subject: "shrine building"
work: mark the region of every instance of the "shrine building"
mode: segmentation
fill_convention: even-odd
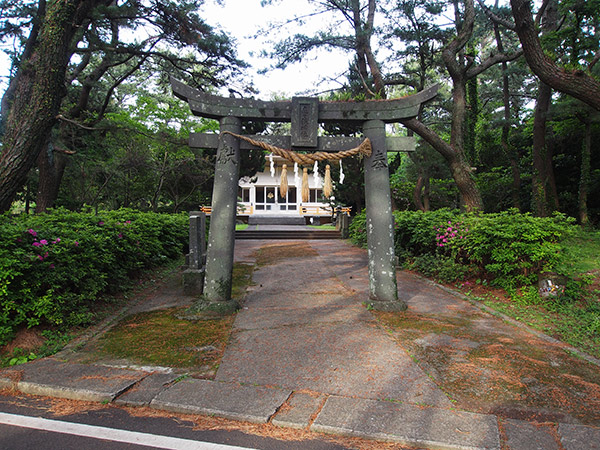
[[[308,177],[308,184],[309,192],[308,201],[303,202],[301,194],[302,184],[302,168],[290,161],[275,155],[267,155],[264,170],[252,177],[244,177],[240,179],[238,193],[238,216],[304,217],[330,217],[332,213],[331,205],[323,196],[323,177],[317,173],[310,173]],[[281,196],[280,182],[284,164],[289,178],[289,185],[285,196]]]

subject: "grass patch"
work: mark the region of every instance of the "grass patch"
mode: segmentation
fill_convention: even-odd
[[[600,270],[600,231],[589,231],[579,230],[576,234],[568,238],[565,242],[566,251],[568,254],[567,263],[565,263],[565,268],[576,273],[586,273]]]
[[[561,341],[565,342],[595,357],[600,359],[600,302],[596,299],[579,302],[563,303],[558,300],[546,302],[540,305],[525,305],[509,301],[485,301],[486,305]]]
[[[330,223],[329,224],[315,225],[307,225],[311,228],[322,230],[336,230],[336,226]]]
[[[242,298],[246,290],[246,288],[252,284],[252,274],[254,270],[254,265],[251,264],[235,263],[233,268],[232,277],[232,298],[238,300]]]
[[[240,224],[236,224],[235,229],[237,231],[242,231],[247,229],[249,225],[244,223]]]
[[[107,332],[101,339],[100,352],[112,357],[123,358],[139,363],[181,368],[198,367],[213,369],[218,365],[228,341],[232,324],[235,316],[231,315],[221,319],[200,321],[191,321],[179,319],[174,316],[180,309],[170,309],[138,314],[125,318],[119,325]]]
[[[102,356],[108,356],[112,358],[123,358],[138,364],[147,364],[180,368],[195,368],[206,377],[214,374],[219,364],[228,342],[235,314],[209,320],[192,321],[176,318],[177,314],[183,311],[180,307],[165,310],[143,313],[127,317],[103,336],[100,341],[98,353]],[[236,263],[233,268],[232,287],[232,298],[240,299],[251,282],[254,265]]]

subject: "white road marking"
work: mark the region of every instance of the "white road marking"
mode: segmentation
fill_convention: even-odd
[[[130,431],[55,420],[4,413],[0,413],[0,424],[72,435],[125,443],[142,445],[155,448],[173,450],[254,450],[247,448],[178,438]]]

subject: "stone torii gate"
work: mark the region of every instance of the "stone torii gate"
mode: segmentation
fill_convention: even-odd
[[[365,138],[318,136],[318,124],[330,122],[362,125],[363,135],[371,141],[372,155],[364,159],[369,281],[369,306],[378,310],[397,311],[406,309],[406,305],[398,300],[396,280],[394,244],[394,225],[391,204],[387,152],[415,150],[415,142],[413,137],[386,137],[385,125],[416,116],[421,104],[436,96],[438,88],[437,84],[412,96],[392,100],[353,102],[322,102],[312,97],[295,97],[290,101],[263,101],[251,99],[227,98],[204,93],[172,78],[171,85],[175,96],[187,101],[194,115],[220,120],[220,134],[195,133],[190,136],[190,147],[195,148],[217,148],[217,154],[212,202],[212,209],[207,250],[203,297],[195,309],[220,312],[236,309],[238,305],[231,298],[231,292],[240,156],[240,150],[255,148],[249,143],[228,133],[241,134],[241,120],[272,122],[291,122],[291,136],[247,136],[281,148],[312,152],[321,151],[330,152],[357,147]]]

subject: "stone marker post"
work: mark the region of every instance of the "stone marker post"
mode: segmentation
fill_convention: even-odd
[[[227,116],[220,120],[220,128],[221,134],[217,151],[212,201],[212,205],[206,263],[206,273],[204,285],[204,303],[197,306],[201,308],[220,311],[233,310],[237,308],[237,304],[231,300],[233,257],[235,238],[235,228],[237,205],[237,198],[240,158],[239,147],[239,140],[222,132],[227,131],[240,134],[241,130],[241,122],[239,118]]]
[[[367,233],[369,269],[369,305],[377,310],[390,311],[402,311],[406,309],[406,304],[398,299],[396,277],[394,242],[394,220],[392,215],[386,142],[385,125],[383,121],[377,120],[370,120],[363,124],[364,135],[370,139],[372,148],[372,155],[364,160],[365,174],[365,199],[367,215]]]
[[[204,212],[198,211],[191,211],[189,214],[189,252],[186,258],[186,269],[183,273],[184,295],[197,295],[202,294],[204,281],[205,269],[206,235],[206,216]]]

